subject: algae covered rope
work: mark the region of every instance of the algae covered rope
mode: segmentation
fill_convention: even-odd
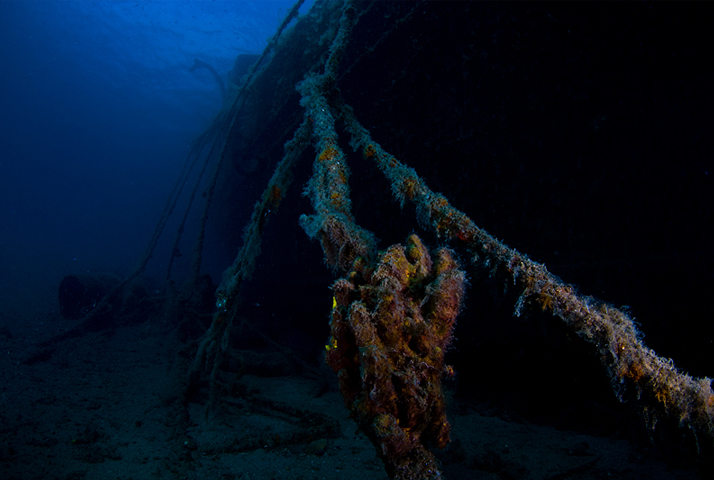
[[[216,311],[212,323],[200,344],[189,373],[189,389],[195,388],[198,382],[204,375],[208,374],[211,386],[211,399],[207,407],[207,413],[217,401],[217,374],[227,349],[234,319],[238,311],[240,292],[244,281],[250,278],[261,250],[262,236],[264,228],[271,214],[276,212],[292,181],[292,170],[309,142],[310,134],[309,122],[304,121],[295,133],[292,139],[285,144],[285,153],[283,158],[278,164],[259,201],[255,204],[251,218],[244,231],[243,244],[232,265],[224,271],[223,279],[217,293]]]
[[[285,144],[285,155],[278,164],[259,201],[254,207],[253,213],[243,235],[244,242],[232,265],[224,273],[223,279],[217,293],[217,311],[214,315],[212,323],[200,344],[189,373],[189,390],[196,387],[197,383],[205,373],[209,375],[211,398],[207,407],[207,413],[217,400],[217,374],[228,345],[234,319],[238,309],[240,291],[244,280],[249,279],[261,250],[262,232],[270,213],[277,209],[292,180],[292,168],[309,141],[309,126],[305,120],[299,127],[291,140]],[[247,98],[247,93],[262,63],[276,45],[282,33],[291,21],[296,18],[304,0],[298,0],[291,9],[259,58],[250,69],[248,76],[232,103],[224,119],[224,126],[230,119],[220,157],[213,174],[201,220],[200,232],[194,251],[194,259],[192,267],[193,280],[197,279],[200,268],[205,225],[215,186],[226,152],[227,143],[236,121],[238,112],[243,106]],[[217,146],[215,142],[211,151]]]
[[[274,48],[283,32],[290,22],[297,17],[300,8],[305,0],[298,0],[292,7],[260,56],[250,68],[246,79],[234,99],[223,120],[222,125],[216,134],[216,138],[193,192],[185,213],[184,218],[179,229],[174,251],[178,244],[179,237],[183,231],[183,227],[201,178],[214,151],[220,132],[224,129],[228,119],[230,118],[230,123],[226,131],[226,141],[223,145],[220,156],[205,194],[206,199],[201,217],[198,236],[194,248],[194,255],[189,282],[190,288],[197,283],[201,267],[203,246],[205,238],[205,229],[211,204],[212,204],[215,188],[225,157],[229,138],[235,124],[238,112],[243,106],[248,96],[248,91],[263,62]],[[170,267],[167,276],[167,282],[170,274]],[[171,260],[173,262],[173,253]]]
[[[355,223],[351,211],[350,192],[348,182],[350,174],[345,155],[339,146],[339,139],[335,127],[335,120],[326,96],[332,94],[335,86],[338,65],[354,22],[355,12],[350,2],[345,2],[338,32],[330,48],[330,54],[326,62],[324,74],[308,74],[296,87],[301,96],[300,104],[305,108],[305,118],[311,122],[316,153],[312,174],[305,192],[311,199],[315,214],[301,216],[300,224],[309,236],[320,240],[328,265],[346,271],[357,257],[371,258],[375,250],[376,239],[372,234]]]
[[[324,77],[312,75],[298,86],[303,98],[301,103],[320,130],[316,129],[318,157],[309,188],[318,215],[301,219],[306,230],[312,237],[318,231],[328,263],[344,267],[351,256],[340,252],[350,241],[359,244],[359,236],[342,233],[352,219],[347,216],[338,229],[329,223],[333,219],[344,219],[343,212],[349,204],[347,182],[332,184],[327,180],[331,171],[347,171],[343,165],[344,155],[337,145],[337,137],[334,126],[337,119],[341,119],[352,138],[350,143],[368,160],[373,160],[390,182],[393,195],[402,206],[406,201],[414,202],[420,223],[433,229],[438,236],[459,240],[469,248],[474,263],[505,274],[507,280],[520,286],[522,293],[515,307],[515,315],[520,315],[525,304],[532,304],[558,317],[575,333],[594,346],[611,380],[616,394],[621,397],[623,391],[634,389],[637,404],[650,428],[663,419],[672,419],[689,435],[699,457],[705,459],[714,452],[714,395],[709,378],[693,378],[677,370],[671,360],[661,358],[644,344],[638,331],[629,316],[614,307],[585,296],[578,295],[573,287],[564,283],[549,272],[545,266],[508,247],[477,226],[467,215],[453,207],[444,195],[432,191],[414,170],[383,150],[357,120],[351,108],[343,104],[333,87],[335,68],[326,69]],[[332,51],[340,52],[344,45],[336,45]]]
[[[444,196],[431,190],[415,171],[384,151],[357,120],[352,109],[338,101],[335,108],[352,136],[352,145],[361,152],[365,159],[375,161],[390,182],[395,199],[402,205],[407,200],[415,204],[419,221],[432,228],[437,234],[463,242],[471,250],[473,263],[504,274],[509,283],[518,284],[522,291],[513,313],[518,316],[527,302],[535,305],[561,319],[570,330],[594,346],[603,365],[608,373],[616,395],[622,399],[624,391],[635,389],[635,401],[650,429],[661,419],[674,419],[682,430],[691,434],[695,450],[701,459],[714,453],[714,392],[709,378],[694,378],[678,370],[671,360],[660,357],[643,343],[640,334],[631,318],[625,313],[613,306],[586,296],[578,295],[573,286],[566,284],[549,272],[546,267],[502,243],[480,228],[465,214],[452,206]]]
[[[313,140],[316,153],[312,176],[304,193],[310,197],[315,213],[301,216],[301,225],[310,237],[319,239],[328,265],[347,274],[332,285],[334,295],[330,326],[332,335],[327,347],[327,362],[338,376],[340,389],[346,406],[374,446],[391,478],[402,480],[423,480],[441,478],[437,460],[427,446],[432,443],[443,449],[449,441],[450,424],[446,418],[441,379],[447,368],[444,364],[444,353],[452,338],[452,329],[461,308],[466,277],[448,249],[439,249],[435,262],[417,236],[412,234],[405,245],[391,245],[382,255],[377,255],[375,236],[355,223],[351,210],[348,168],[335,126],[337,115],[328,98],[338,97],[335,87],[337,67],[354,22],[355,12],[349,2],[345,2],[339,30],[331,47],[324,74],[307,76],[297,86],[306,118],[313,124]]]

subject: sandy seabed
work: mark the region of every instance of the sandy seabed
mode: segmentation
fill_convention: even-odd
[[[191,350],[177,340],[170,327],[159,320],[90,333],[58,343],[46,356],[27,363],[38,343],[77,324],[49,314],[28,319],[0,328],[0,478],[7,480],[272,479],[387,479],[384,469],[371,444],[352,421],[334,384],[325,389],[325,379],[296,375],[243,375],[215,412],[207,416],[204,402],[185,400],[185,378]],[[674,468],[654,457],[653,450],[635,445],[625,437],[606,438],[529,423],[488,406],[451,399],[449,417],[452,424],[452,444],[439,454],[445,479],[517,479],[532,480],[583,479],[682,479],[698,478],[692,470]],[[281,354],[271,353],[271,363]]]

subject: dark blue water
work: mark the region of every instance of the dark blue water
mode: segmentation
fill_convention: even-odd
[[[118,1],[0,1],[0,239],[0,303],[5,311],[54,309],[56,288],[63,275],[70,273],[109,271],[122,275],[129,272],[140,257],[184,161],[190,143],[205,128],[222,105],[221,89],[208,68],[189,69],[197,58],[215,68],[225,82],[237,55],[261,53],[293,2],[289,0],[219,1],[126,2]]]

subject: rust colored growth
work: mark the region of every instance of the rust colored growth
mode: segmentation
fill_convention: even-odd
[[[419,183],[418,179],[412,177],[408,177],[403,180],[401,187],[404,193],[405,197],[409,199],[409,200],[413,200],[417,194],[420,187],[421,187]]]
[[[427,288],[427,292],[430,296],[429,309],[429,319],[432,327],[439,337],[439,341],[443,342],[442,349],[449,343],[456,317],[460,310],[465,290],[465,275],[454,259],[452,253],[447,248],[441,248],[438,253],[438,259],[434,269],[438,275],[434,281]]]
[[[538,297],[538,301],[543,311],[552,311],[555,305],[555,299],[550,293],[546,292],[542,292]]]
[[[474,242],[474,236],[472,231],[468,229],[464,229],[456,232],[456,237],[463,242],[467,243],[471,243]]]
[[[628,379],[637,384],[644,378],[646,377],[646,373],[644,369],[644,365],[642,360],[636,352],[628,352],[628,355],[621,354],[621,357],[616,374],[621,379]],[[618,347],[623,351],[625,347]]]
[[[340,191],[334,190],[330,195],[330,202],[333,208],[338,211],[344,211],[348,210],[350,204],[348,199]]]
[[[333,146],[327,146],[320,154],[317,159],[322,162],[335,160],[338,156],[340,151]]]
[[[280,204],[283,197],[283,193],[281,188],[277,185],[272,185],[269,191],[269,195],[268,202],[272,208],[277,208]]]
[[[377,154],[375,146],[373,144],[369,144],[364,148],[363,152],[363,156],[367,159],[372,157]]]
[[[395,281],[401,286],[406,286],[410,275],[410,271],[414,270],[413,265],[407,260],[404,247],[401,245],[391,245],[383,255],[373,275],[372,280],[373,284],[379,284],[383,282]]]
[[[357,257],[369,257],[372,253],[375,241],[372,235],[367,231],[354,224],[351,217],[343,213],[336,213],[319,216],[307,217],[301,220],[303,227],[309,232],[314,231],[314,234],[321,242],[326,261],[330,266],[348,270]]]
[[[434,220],[434,227],[439,235],[444,235],[450,237],[456,237],[460,234],[465,237],[464,233],[469,231],[469,219],[461,212],[450,206],[447,200],[442,196],[438,196],[426,205],[432,213]]]
[[[426,446],[432,444],[442,449],[448,443],[450,427],[445,412],[445,404],[441,388],[441,379],[447,368],[444,364],[444,352],[451,340],[453,325],[460,310],[464,294],[465,276],[449,249],[441,248],[432,256],[417,236],[412,234],[405,245],[391,245],[371,267],[362,259],[356,259],[347,275],[333,284],[334,297],[331,324],[332,344],[328,345],[327,362],[338,374],[345,403],[380,453],[389,472],[414,463],[414,458],[422,458],[427,463],[434,460]]]
[[[711,380],[707,379],[700,379],[699,382],[700,391],[702,392],[703,402],[705,408],[711,411],[714,407],[714,393],[711,388]]]

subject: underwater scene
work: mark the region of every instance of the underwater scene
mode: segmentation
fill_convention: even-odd
[[[677,480],[714,478],[714,118],[713,7],[705,2],[491,2],[416,0],[311,0],[181,1],[3,0],[0,4],[0,474],[2,480],[276,479]]]

